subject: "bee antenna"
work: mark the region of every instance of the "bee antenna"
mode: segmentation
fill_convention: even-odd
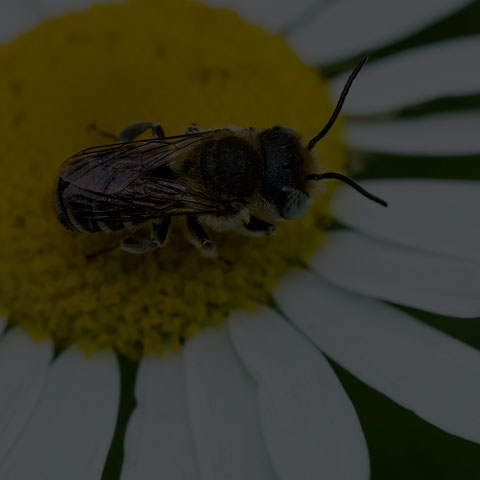
[[[314,137],[308,142],[307,150],[311,150],[315,146],[318,141],[326,135],[333,125],[338,117],[343,106],[345,100],[352,84],[358,74],[362,68],[368,60],[368,56],[365,56],[359,63],[355,68],[349,77],[343,89],[339,99],[333,113],[331,117],[327,123],[321,131]]]
[[[373,201],[387,208],[388,203],[384,200],[372,194],[359,185],[354,181],[350,178],[341,174],[334,172],[327,172],[320,174],[310,174],[306,176],[307,179],[317,181],[319,180],[332,178],[343,181],[363,195]]]

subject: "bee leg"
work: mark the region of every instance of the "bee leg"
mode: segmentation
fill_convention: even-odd
[[[99,128],[96,124],[92,122],[88,127],[87,130],[91,130],[100,135],[107,138],[111,139],[115,141],[119,141],[118,140],[117,136],[109,132],[107,132]]]
[[[194,246],[203,254],[208,257],[213,258],[217,258],[218,256],[213,243],[195,216],[187,216],[187,225],[190,235],[189,242]]]
[[[243,225],[244,231],[247,235],[259,237],[263,236],[267,236],[271,235],[275,233],[275,226],[256,217],[250,216],[249,221]]]
[[[105,131],[97,127],[95,123],[91,123],[88,128],[105,137],[112,139],[116,141],[121,140],[119,141],[125,142],[133,140],[147,130],[152,128],[152,133],[151,138],[161,138],[165,136],[163,129],[160,124],[152,122],[136,122],[127,126],[123,129],[116,135]]]
[[[161,219],[154,222],[152,227],[153,231],[152,239],[157,245],[159,247],[163,246],[166,243],[168,232],[170,225],[171,217],[166,217]]]
[[[136,254],[141,254],[150,252],[158,248],[157,242],[147,239],[143,239],[132,237],[126,237],[122,242],[120,246],[121,249],[129,253]]]
[[[187,135],[189,134],[193,134],[198,133],[203,130],[198,124],[194,123],[193,123],[189,125],[184,129],[183,133]]]
[[[136,122],[128,125],[120,131],[117,135],[117,139],[123,142],[131,141],[149,129],[153,130],[151,138],[161,138],[165,136],[163,129],[158,123],[152,122],[145,122]]]

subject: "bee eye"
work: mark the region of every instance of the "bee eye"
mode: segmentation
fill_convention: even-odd
[[[300,217],[304,214],[308,207],[310,199],[306,193],[299,189],[291,187],[286,186],[282,187],[282,194],[283,192],[281,203],[279,206],[279,211],[282,217],[286,219],[295,219]]]

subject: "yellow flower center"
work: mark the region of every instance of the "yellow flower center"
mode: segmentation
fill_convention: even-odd
[[[93,122],[106,131],[116,132],[129,123],[141,120],[159,121],[168,136],[179,134],[186,125],[194,122],[208,128],[229,125],[264,127],[288,125],[309,139],[317,133],[332,112],[327,87],[316,71],[302,64],[279,36],[264,33],[261,28],[243,23],[234,13],[176,0],[138,0],[127,3],[97,6],[84,13],[75,13],[46,22],[11,43],[0,47],[1,160],[2,184],[0,191],[0,310],[13,323],[28,329],[34,338],[52,337],[60,348],[76,342],[89,351],[110,346],[132,359],[150,351],[161,353],[166,344],[175,349],[203,326],[219,324],[235,308],[254,308],[255,303],[268,301],[270,289],[288,268],[309,257],[322,240],[322,227],[328,222],[327,195],[317,200],[301,219],[281,222],[274,237],[250,238],[227,233],[211,233],[220,253],[231,265],[202,257],[184,238],[182,217],[176,220],[168,245],[152,253],[136,256],[116,249],[90,257],[90,253],[118,244],[118,234],[83,234],[66,231],[57,221],[51,201],[52,191],[62,161],[82,149],[110,142],[87,128]],[[341,170],[345,159],[335,128],[319,146],[325,170]]]

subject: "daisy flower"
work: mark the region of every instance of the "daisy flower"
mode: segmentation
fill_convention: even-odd
[[[285,480],[429,477],[472,478],[479,472],[480,405],[478,330],[468,319],[480,317],[480,250],[478,156],[480,152],[478,102],[480,38],[477,31],[478,3],[465,0],[381,1],[326,0],[272,1],[209,0],[204,3],[144,0],[91,6],[92,0],[11,0],[0,5],[0,67],[2,188],[0,192],[1,251],[0,310],[0,479],[62,479],[238,479]],[[330,184],[301,219],[280,223],[274,237],[249,239],[226,232],[214,234],[221,254],[228,264],[203,258],[183,239],[183,222],[175,222],[166,248],[139,257],[115,250],[120,238],[114,234],[75,235],[58,225],[51,203],[51,192],[61,161],[82,148],[102,144],[102,137],[89,124],[114,132],[135,120],[158,120],[171,136],[193,121],[209,128],[221,125],[257,126],[287,125],[311,139],[323,126],[355,63],[367,52],[372,58],[355,83],[338,123],[318,145],[324,170],[357,172],[362,186],[390,203],[385,210],[348,189]]]

